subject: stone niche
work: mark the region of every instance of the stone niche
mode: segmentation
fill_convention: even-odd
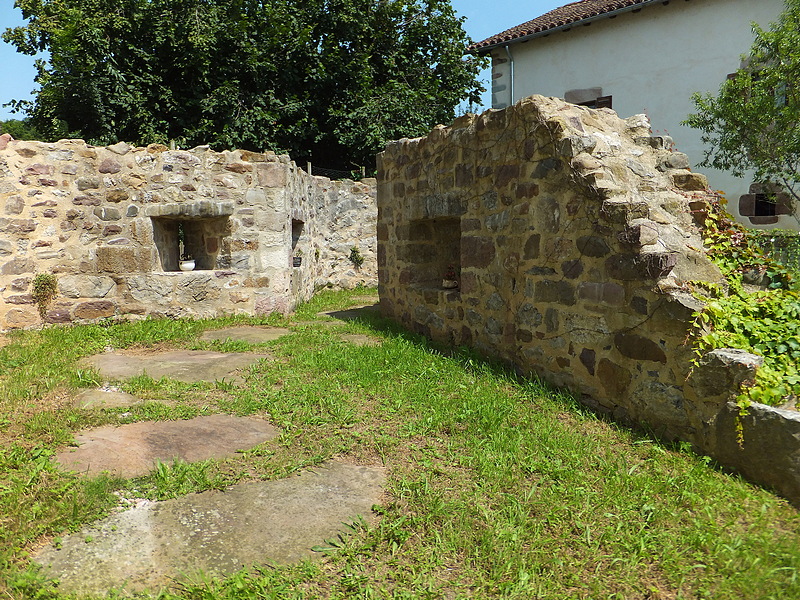
[[[298,268],[302,266],[304,253],[309,249],[309,237],[304,220],[297,218],[293,218],[291,222],[291,253],[290,257],[292,262],[291,264],[292,268]]]
[[[760,468],[775,456],[800,457],[800,436],[795,436],[799,419],[785,419],[785,412],[761,406],[746,423],[747,433],[759,441],[744,452],[734,452],[736,429],[730,425],[729,401],[738,394],[742,378],[703,377],[721,361],[704,358],[696,367],[689,339],[695,312],[703,307],[687,290],[697,280],[723,286],[723,276],[703,250],[703,237],[692,211],[702,213],[711,197],[704,175],[689,171],[687,156],[670,151],[668,139],[650,135],[650,126],[644,114],[622,120],[608,108],[592,109],[534,95],[509,108],[460,117],[449,127],[438,126],[425,137],[391,142],[378,157],[378,277],[382,312],[412,330],[449,345],[466,345],[515,366],[517,370],[570,389],[594,408],[634,422],[644,422],[665,439],[683,439],[732,467],[800,502],[800,466],[792,459],[772,462],[771,473]],[[753,358],[731,353],[723,369],[748,371]],[[452,264],[459,284],[458,289],[443,289],[442,276]]]
[[[159,263],[163,271],[179,271],[181,237],[183,240],[184,254],[192,257],[196,262],[195,270],[209,270],[230,268],[230,253],[220,255],[224,239],[230,236],[230,225],[228,217],[219,217],[184,219],[164,217],[152,218],[154,240],[159,256]]]
[[[461,250],[461,222],[459,217],[439,217],[428,219],[420,219],[409,222],[409,232],[403,251],[415,268],[408,270],[408,283],[422,287],[440,288],[445,274],[451,271],[457,274],[460,270]]]

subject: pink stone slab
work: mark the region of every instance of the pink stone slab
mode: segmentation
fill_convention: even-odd
[[[82,363],[97,368],[102,376],[112,379],[125,379],[146,373],[155,380],[165,376],[183,382],[213,381],[224,378],[231,379],[235,371],[246,368],[261,359],[270,357],[264,354],[242,353],[227,353],[185,350],[174,350],[143,355],[134,355],[115,352],[109,352],[89,357]]]
[[[56,453],[56,460],[63,468],[91,476],[107,472],[123,477],[134,477],[147,474],[158,461],[167,462],[179,459],[189,462],[234,456],[237,451],[251,448],[277,436],[279,431],[263,419],[218,414],[181,421],[141,422],[117,427],[105,426],[87,431],[76,436],[77,448],[66,448]]]

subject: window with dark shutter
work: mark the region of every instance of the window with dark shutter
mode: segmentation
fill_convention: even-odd
[[[754,216],[775,216],[777,213],[777,203],[774,197],[770,198],[767,194],[759,193],[755,195],[754,212]]]
[[[612,108],[612,95],[602,96],[588,101],[576,103],[578,105],[596,109],[599,108]]]
[[[611,94],[606,96],[598,97],[595,102],[595,108],[612,108],[612,98]]]

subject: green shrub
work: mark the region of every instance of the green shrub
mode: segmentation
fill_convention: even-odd
[[[353,246],[350,251],[350,253],[348,258],[357,269],[360,268],[364,261],[364,257],[357,246]]]

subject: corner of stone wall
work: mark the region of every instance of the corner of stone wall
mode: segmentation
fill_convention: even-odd
[[[609,109],[594,110],[535,95],[506,109],[461,117],[449,127],[437,126],[426,137],[393,141],[378,158],[378,276],[382,311],[413,331],[452,345],[468,345],[590,399],[597,408],[648,426],[663,438],[687,440],[707,452],[720,454],[736,433],[720,428],[741,381],[722,377],[715,353],[708,356],[693,370],[694,351],[688,343],[700,304],[690,293],[696,282],[725,286],[721,272],[704,252],[702,228],[712,195],[703,176],[689,170],[688,157],[672,151],[669,138],[650,135],[648,119],[641,114],[624,120]],[[457,287],[447,290],[443,278],[454,271]]]
[[[205,146],[176,151],[155,143],[142,149],[123,142],[105,147],[90,146],[82,140],[63,140],[53,143],[19,141],[3,136],[0,159],[0,328],[24,328],[41,324],[30,293],[31,281],[37,272],[56,273],[61,292],[44,322],[69,323],[123,315],[208,317],[219,314],[290,311],[298,301],[307,300],[319,286],[331,283],[339,287],[376,283],[374,216],[376,212],[374,186],[368,183],[335,183],[305,174],[286,156],[240,150],[216,152]],[[183,227],[197,264],[195,271],[186,274],[178,269],[178,222]],[[354,244],[359,244],[365,263],[353,273],[345,258]],[[335,254],[338,262],[322,259]],[[302,251],[303,261],[294,266]]]
[[[753,403],[743,410],[735,400],[745,386],[754,382],[758,370],[763,363],[763,358],[739,349],[725,348],[709,351],[699,358],[689,378],[686,392],[687,400],[693,404],[696,436],[692,441],[698,449],[713,456],[722,464],[735,470],[748,478],[768,486],[796,503],[800,503],[800,412]]]

